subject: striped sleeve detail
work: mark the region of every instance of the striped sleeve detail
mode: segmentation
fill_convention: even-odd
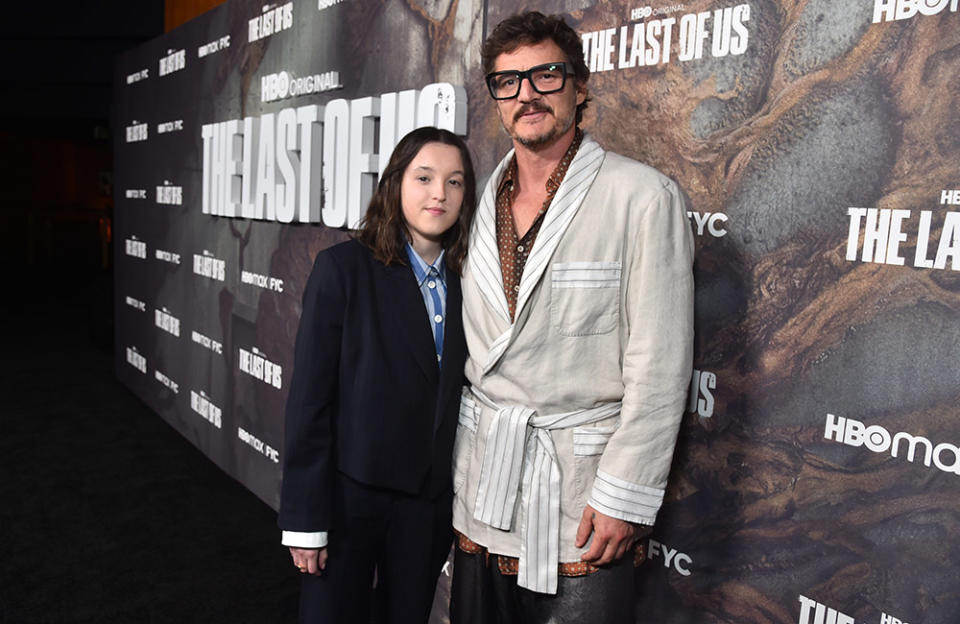
[[[591,507],[603,514],[626,521],[649,525],[654,524],[657,513],[662,503],[664,490],[633,483],[621,479],[602,471],[598,471],[589,500]]]

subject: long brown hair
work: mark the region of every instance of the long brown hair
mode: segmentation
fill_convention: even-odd
[[[452,132],[434,127],[422,127],[412,131],[402,138],[394,149],[371,200],[355,238],[371,249],[376,259],[385,264],[408,264],[405,246],[409,236],[402,210],[401,189],[404,172],[423,146],[432,142],[455,146],[459,150],[463,168],[464,180],[463,199],[458,219],[441,237],[441,246],[446,250],[445,259],[447,267],[459,274],[466,259],[469,233],[475,206],[476,182],[469,151],[463,140]]]

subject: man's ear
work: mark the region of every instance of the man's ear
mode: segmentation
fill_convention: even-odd
[[[586,82],[576,81],[575,84],[576,98],[576,102],[577,106],[583,104],[586,100],[588,96],[588,90]]]

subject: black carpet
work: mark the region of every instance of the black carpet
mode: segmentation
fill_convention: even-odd
[[[2,402],[0,406],[0,623],[129,622],[295,622],[298,574],[280,543],[273,511],[212,463],[115,380],[111,353],[110,286],[108,275],[76,280],[69,292],[56,296],[13,287],[14,299],[3,304]]]

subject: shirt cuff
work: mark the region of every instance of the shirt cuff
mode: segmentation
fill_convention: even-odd
[[[282,531],[282,545],[289,547],[302,548],[322,548],[327,546],[328,540],[328,532],[304,532]]]
[[[657,513],[662,503],[664,490],[629,482],[598,470],[588,503],[597,511],[606,515],[629,522],[650,525],[655,523]]]

